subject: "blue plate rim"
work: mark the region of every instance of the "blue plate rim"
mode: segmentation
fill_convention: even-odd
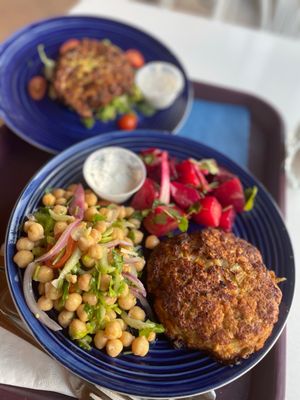
[[[130,29],[136,32],[147,36],[156,42],[175,58],[183,73],[188,94],[184,112],[181,118],[171,132],[171,134],[177,134],[185,123],[191,111],[194,98],[194,91],[192,82],[189,77],[184,64],[181,59],[173,49],[172,49],[157,37],[151,33],[144,30],[138,27],[133,24],[129,24],[117,19],[103,17],[99,17],[87,14],[80,14],[76,15],[61,15],[49,18],[42,19],[29,24],[24,27],[19,29],[12,34],[4,41],[0,45],[0,70],[1,68],[1,61],[6,49],[21,35],[28,31],[45,23],[46,23],[58,20],[77,19],[87,19],[110,22]],[[60,152],[41,144],[37,141],[32,139],[22,132],[10,118],[1,106],[1,100],[0,102],[0,117],[4,120],[6,125],[16,134],[22,139],[33,146],[51,154],[56,154]]]
[[[232,378],[211,387],[203,387],[200,392],[192,390],[192,391],[185,390],[182,394],[175,396],[178,398],[200,394],[217,389],[232,382],[249,371],[263,359],[276,343],[286,325],[288,316],[290,312],[293,300],[295,288],[295,266],[293,249],[289,235],[283,219],[281,211],[273,198],[261,182],[257,180],[249,170],[241,166],[223,153],[201,143],[191,139],[177,136],[176,139],[178,142],[200,146],[201,148],[210,152],[219,159],[223,159],[234,167],[238,172],[236,173],[242,173],[251,178],[258,186],[259,190],[263,190],[264,194],[277,212],[289,246],[291,260],[293,265],[292,274],[290,290],[289,294],[290,302],[286,313],[284,322],[267,348],[264,348],[261,354],[255,358],[247,368],[242,369],[242,372],[237,371]],[[10,292],[17,309],[22,319],[36,340],[41,344],[37,336],[23,316],[23,312],[19,308],[15,298],[12,285],[14,278],[9,272],[8,264],[13,261],[8,259],[8,240],[11,233],[11,225],[20,204],[23,194],[33,181],[48,170],[50,170],[61,161],[66,160],[68,156],[73,155],[77,152],[87,148],[85,144],[96,142],[101,139],[105,142],[107,139],[112,140],[124,136],[124,132],[120,131],[113,132],[92,137],[73,145],[57,155],[44,164],[32,177],[27,183],[21,193],[11,213],[7,228],[5,242],[6,249],[5,254],[6,275]],[[160,131],[144,129],[145,130],[137,130],[126,133],[126,136],[151,134],[151,138],[173,140],[168,131]],[[82,377],[77,371],[64,363],[56,353],[50,350],[42,343],[44,350],[65,367],[78,376]],[[160,399],[173,396],[164,394],[164,395],[152,397],[147,394],[147,398]],[[117,390],[118,392],[130,395],[134,395],[132,392],[124,390]],[[83,378],[95,384],[99,386],[99,382],[95,382],[85,377]],[[112,385],[104,386],[111,390],[116,390]]]

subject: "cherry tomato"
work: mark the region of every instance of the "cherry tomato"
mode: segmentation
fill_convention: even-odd
[[[145,63],[144,57],[142,53],[139,51],[135,49],[130,49],[125,52],[127,59],[131,65],[131,66],[135,68],[139,68],[143,66]]]
[[[130,113],[122,116],[118,121],[118,125],[120,129],[125,130],[132,130],[136,128],[137,127],[138,119],[135,113]]]
[[[31,98],[34,100],[38,101],[43,99],[46,93],[47,87],[47,83],[46,79],[42,76],[35,76],[29,81],[28,86],[28,92]]]
[[[59,52],[61,55],[66,53],[67,52],[76,48],[80,44],[80,40],[76,39],[73,38],[66,41],[60,46],[59,51]]]

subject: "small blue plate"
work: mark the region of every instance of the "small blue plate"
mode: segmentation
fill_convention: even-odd
[[[30,181],[22,193],[12,213],[6,236],[6,268],[9,287],[17,309],[33,335],[48,353],[76,374],[89,381],[112,390],[143,397],[164,398],[187,396],[205,392],[222,386],[238,378],[258,363],[273,346],[283,329],[291,306],[294,289],[295,274],[293,253],[289,237],[277,206],[262,185],[246,171],[222,154],[197,142],[165,133],[149,131],[137,131],[130,133],[116,132],[91,138],[68,149],[50,160]],[[20,232],[20,227],[26,215],[30,214],[39,204],[43,193],[47,187],[64,187],[73,182],[83,181],[82,172],[83,162],[92,151],[106,146],[121,146],[137,152],[148,147],[156,147],[168,150],[171,155],[179,159],[194,158],[215,158],[218,163],[239,176],[245,188],[255,185],[259,188],[256,203],[251,212],[238,215],[234,228],[234,233],[252,243],[261,251],[265,264],[274,270],[277,276],[288,278],[280,285],[283,295],[280,311],[279,319],[263,349],[244,360],[239,365],[231,366],[222,365],[200,351],[175,350],[169,341],[162,335],[151,347],[149,354],[143,359],[132,355],[123,355],[117,358],[110,358],[102,351],[95,349],[89,352],[79,348],[62,332],[54,333],[41,324],[29,310],[24,299],[22,287],[22,271],[13,262],[16,241]]]
[[[116,121],[105,123],[98,121],[92,129],[88,129],[81,123],[80,118],[77,114],[58,102],[51,100],[48,96],[40,102],[33,101],[28,94],[27,89],[28,82],[34,75],[41,74],[43,66],[36,51],[39,44],[44,44],[47,55],[51,58],[57,58],[59,46],[66,40],[72,38],[86,38],[109,39],[124,50],[131,48],[135,48],[141,51],[145,58],[146,62],[158,60],[174,64],[181,70],[184,76],[184,90],[171,107],[157,113],[151,117],[146,117],[139,115],[138,127],[142,129],[169,130],[167,131],[174,132],[179,130],[190,109],[192,97],[192,89],[182,65],[171,51],[156,39],[138,29],[116,21],[100,18],[75,16],[77,17],[62,17],[41,21],[28,26],[16,33],[0,46],[0,116],[11,129],[26,141],[39,148],[54,153],[61,151],[82,140],[103,133],[113,131],[117,129]]]

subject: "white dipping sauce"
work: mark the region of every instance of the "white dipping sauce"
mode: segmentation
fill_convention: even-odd
[[[146,175],[145,166],[139,157],[134,153],[126,149],[119,147],[108,147],[106,148],[100,149],[91,154],[85,161],[83,169],[84,178],[88,184],[100,197],[110,201],[118,202],[122,202],[126,200],[143,185]]]
[[[182,72],[177,67],[172,64],[158,61],[159,62],[152,62],[148,63],[137,72],[136,77],[136,85],[139,87],[145,98],[152,106],[158,109],[163,109],[169,107],[176,99],[183,89],[184,85],[184,80]]]

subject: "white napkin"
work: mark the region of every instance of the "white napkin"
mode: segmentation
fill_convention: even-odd
[[[0,326],[0,349],[1,353],[0,362],[0,383],[10,385],[35,389],[57,392],[74,397],[69,381],[69,372],[59,364],[47,355],[29,343],[4,329]]]

